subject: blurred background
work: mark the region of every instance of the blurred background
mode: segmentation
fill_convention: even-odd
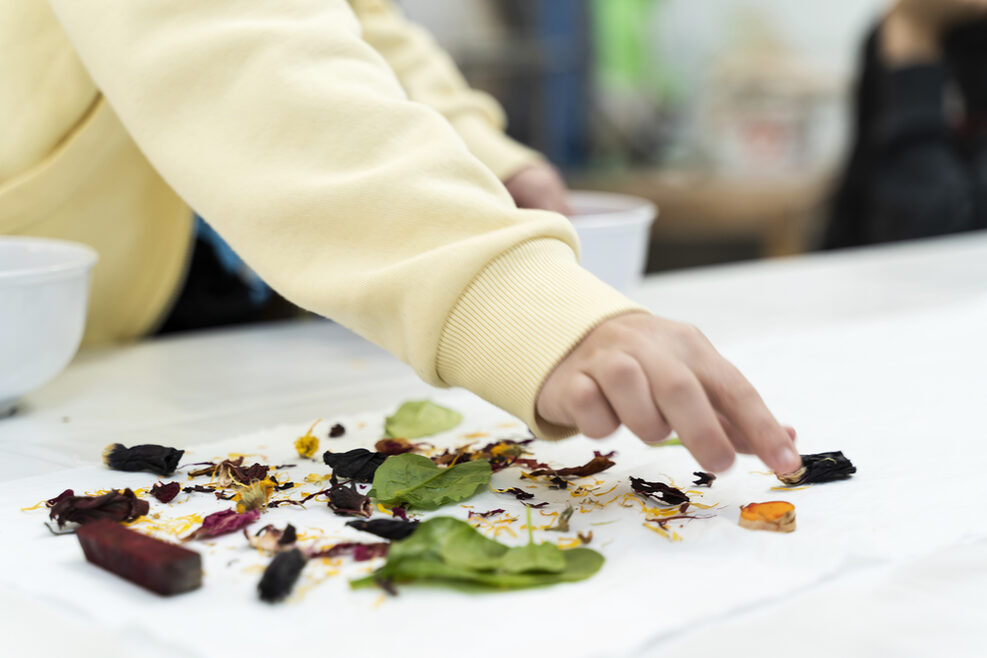
[[[571,187],[629,193],[650,199],[661,208],[650,246],[648,270],[655,271],[808,251],[819,246],[825,214],[847,147],[851,125],[850,99],[862,44],[887,3],[882,0],[835,0],[810,5],[783,0],[401,0],[407,16],[424,25],[453,56],[473,86],[492,93],[508,110],[510,135],[546,154],[562,170]]]

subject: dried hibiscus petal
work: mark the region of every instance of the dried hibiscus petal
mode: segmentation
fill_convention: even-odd
[[[390,544],[387,542],[371,543],[345,542],[312,553],[310,557],[314,558],[319,557],[326,557],[330,558],[345,555],[350,555],[356,561],[366,561],[378,557],[386,557]]]
[[[130,488],[120,491],[113,491],[97,496],[80,496],[70,495],[71,489],[64,492],[51,501],[58,501],[50,505],[50,518],[57,521],[60,528],[67,523],[85,524],[96,520],[103,519],[120,522],[130,522],[149,512],[149,502],[139,499]]]
[[[383,438],[376,442],[374,449],[379,453],[389,455],[396,455],[415,451],[416,446],[406,439],[402,438]]]
[[[338,438],[344,435],[346,430],[343,425],[338,423],[333,425],[330,429],[328,434],[329,438]]]
[[[677,506],[691,501],[685,493],[678,489],[669,485],[659,482],[649,482],[642,479],[631,476],[630,479],[632,489],[638,494],[644,497],[652,499],[666,505],[673,505]]]
[[[258,520],[260,516],[260,510],[251,510],[241,514],[233,510],[225,510],[208,515],[204,518],[201,526],[188,536],[184,540],[200,539],[218,536],[236,531]]]
[[[711,487],[712,483],[716,480],[717,475],[699,471],[692,474],[697,478],[692,482],[696,486],[702,486]]]
[[[169,503],[175,498],[181,489],[181,485],[177,482],[172,482],[165,484],[157,481],[152,487],[149,493],[162,503]]]
[[[301,551],[296,548],[276,554],[268,565],[258,585],[259,596],[263,600],[270,603],[280,601],[289,595],[300,575],[307,561]]]
[[[252,535],[244,528],[243,532],[251,546],[260,550],[270,553],[282,552],[293,548],[297,540],[297,533],[295,527],[289,523],[282,531],[273,525],[269,524],[260,529],[256,534]]]
[[[505,509],[498,508],[484,512],[469,511],[468,515],[468,519],[475,517],[482,518],[488,518],[495,515],[500,514],[505,512]]]
[[[615,462],[610,459],[615,453],[613,450],[605,455],[597,451],[594,451],[594,457],[588,462],[581,466],[558,469],[542,468],[529,473],[530,476],[539,476],[546,475],[560,477],[583,477],[595,474],[606,470],[615,465]]]
[[[370,451],[362,448],[358,448],[342,453],[334,453],[330,451],[326,451],[323,456],[324,462],[332,468],[335,475],[339,477],[352,479],[362,482],[371,482],[378,467],[387,459],[388,455]]]
[[[505,493],[513,495],[518,500],[528,500],[534,498],[534,494],[523,490],[518,487],[510,487],[512,488],[500,489],[496,489],[493,491],[500,493]]]
[[[418,521],[404,521],[396,519],[376,519],[371,521],[361,520],[348,521],[347,525],[356,529],[370,533],[389,540],[400,540],[409,536],[417,529]]]
[[[173,473],[185,450],[150,444],[138,445],[128,448],[118,443],[107,445],[103,452],[103,461],[110,469],[130,472],[143,471],[148,471],[161,476],[168,476]]]
[[[856,467],[845,457],[841,451],[802,455],[802,467],[793,473],[777,476],[780,481],[790,486],[797,486],[805,484],[825,483],[838,480],[847,479],[856,472]]]
[[[351,481],[347,484],[339,484],[334,473],[331,479],[331,486],[326,492],[328,496],[328,505],[337,515],[350,516],[361,516],[367,518],[372,514],[372,504],[369,496],[360,493],[356,486],[355,482]]]

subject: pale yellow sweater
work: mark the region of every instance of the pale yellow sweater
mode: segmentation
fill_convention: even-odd
[[[99,251],[87,334],[92,342],[137,336],[154,326],[181,284],[190,238],[190,205],[197,209],[274,288],[299,305],[332,318],[393,352],[432,384],[463,386],[522,418],[544,436],[565,433],[536,419],[533,403],[544,377],[578,340],[603,319],[637,307],[577,266],[574,233],[565,219],[552,213],[517,210],[499,179],[536,157],[502,136],[500,109],[488,98],[468,89],[449,60],[382,0],[140,0],[51,0],[54,15],[43,0],[5,0],[0,12],[0,233],[56,236],[90,243]]]

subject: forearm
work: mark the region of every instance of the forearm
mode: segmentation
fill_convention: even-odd
[[[602,285],[587,291],[557,291],[559,281],[576,282],[586,276],[575,262],[573,230],[562,217],[549,213],[517,210],[498,179],[469,153],[444,119],[430,109],[408,100],[386,63],[359,36],[359,25],[344,0],[286,0],[276,3],[223,0],[53,1],[53,6],[91,74],[145,154],[178,193],[221,231],[234,248],[281,294],[304,307],[333,318],[396,354],[432,384],[470,384],[495,368],[487,361],[498,352],[495,341],[461,303],[473,282],[483,282],[488,297],[476,300],[485,315],[549,327],[544,316],[568,318],[558,332],[536,332],[537,342],[513,346],[523,359],[557,361],[597,322],[635,306]],[[517,380],[500,382],[484,395],[534,425],[534,398],[546,372],[517,372]],[[521,287],[544,299],[537,307],[513,302],[511,295]],[[452,341],[448,336],[450,326],[473,336],[471,341]],[[456,373],[469,366],[481,376],[461,379]]]
[[[506,117],[500,105],[489,95],[471,88],[451,59],[425,30],[407,20],[391,0],[348,0],[361,24],[363,39],[380,54],[395,73],[409,98],[433,108],[450,122],[472,153],[503,181],[540,158],[538,153],[516,142],[505,134]]]

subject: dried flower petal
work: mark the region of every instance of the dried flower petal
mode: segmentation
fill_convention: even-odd
[[[305,458],[311,458],[318,451],[319,445],[319,439],[312,433],[315,427],[322,419],[318,419],[308,429],[306,434],[296,439],[294,446],[300,457]]]
[[[359,520],[350,521],[346,525],[362,531],[367,532],[389,540],[398,540],[406,538],[414,532],[418,525],[418,521],[405,521],[394,519],[377,519],[369,521]]]
[[[518,487],[510,487],[512,488],[500,489],[494,489],[495,492],[500,493],[505,493],[513,495],[518,500],[526,500],[534,498],[534,494],[523,490]]]
[[[252,535],[244,528],[243,533],[251,546],[268,553],[274,553],[289,550],[293,548],[297,540],[297,533],[295,527],[289,523],[286,525],[285,529],[281,530],[270,524],[263,527],[256,534]]]
[[[201,526],[188,536],[184,540],[200,539],[218,536],[236,531],[258,520],[261,514],[259,510],[251,510],[241,514],[233,510],[225,510],[208,515],[204,518]]]
[[[346,430],[343,425],[338,423],[333,425],[330,429],[328,434],[329,438],[338,438],[344,435]]]
[[[610,458],[615,454],[615,450],[605,455],[597,451],[594,451],[594,457],[588,462],[581,466],[558,469],[544,468],[539,469],[528,474],[530,476],[541,476],[545,475],[557,477],[583,477],[596,474],[610,468],[616,464]]]
[[[74,496],[69,489],[50,501],[50,518],[57,521],[60,528],[69,523],[85,524],[100,519],[106,519],[119,522],[129,522],[146,514],[149,510],[149,503],[138,498],[130,488],[120,491],[114,491],[98,496]]]
[[[648,482],[642,479],[631,476],[630,479],[632,489],[641,496],[652,499],[666,505],[679,505],[690,502],[689,498],[685,493],[678,489],[669,485],[659,482]]]
[[[334,453],[330,451],[326,451],[323,456],[324,462],[332,468],[335,475],[342,478],[348,478],[367,483],[372,482],[377,469],[387,459],[388,455],[370,451],[362,448],[358,448],[342,453]]]
[[[374,558],[386,556],[390,545],[389,542],[371,543],[345,542],[311,553],[310,558],[323,557],[331,558],[346,555],[350,555],[357,562],[370,560]]]
[[[351,481],[347,484],[339,484],[334,473],[331,480],[331,487],[327,490],[329,507],[338,515],[349,516],[360,516],[368,519],[372,512],[372,504],[369,496],[360,493],[356,486],[355,482]]]
[[[548,531],[565,532],[569,532],[569,522],[571,517],[574,512],[574,509],[570,503],[559,515],[555,523],[551,526],[544,529]]]
[[[295,549],[276,554],[268,565],[258,585],[259,596],[264,601],[272,603],[282,600],[289,595],[307,562],[305,557],[300,550]]]
[[[110,469],[130,472],[143,471],[148,471],[161,476],[170,476],[173,472],[185,451],[168,447],[150,444],[138,445],[128,448],[118,443],[107,445],[103,452],[103,461]]]
[[[856,467],[840,451],[802,455],[803,467],[791,474],[777,475],[778,479],[789,486],[797,486],[808,484],[823,483],[850,478],[856,471]]]
[[[177,482],[172,482],[165,484],[158,482],[151,487],[150,494],[163,503],[169,503],[175,498],[181,489],[181,485]]]
[[[233,496],[233,500],[237,502],[236,510],[239,514],[247,511],[263,509],[276,485],[270,478],[254,482],[238,489],[237,493]]]
[[[738,522],[744,528],[755,530],[764,530],[776,532],[792,532],[796,529],[795,506],[785,501],[771,501],[763,503],[751,503],[741,508],[741,513]]]
[[[495,515],[500,514],[505,512],[505,509],[498,508],[485,512],[469,511],[468,515],[468,519],[475,517],[482,518],[488,518]]]
[[[696,480],[692,482],[696,486],[702,486],[711,487],[712,483],[716,480],[716,475],[709,473],[699,471],[701,472],[694,472],[693,475],[696,476]]]
[[[389,456],[411,452],[415,450],[416,446],[406,439],[402,438],[385,438],[377,441],[374,447],[375,451]]]

